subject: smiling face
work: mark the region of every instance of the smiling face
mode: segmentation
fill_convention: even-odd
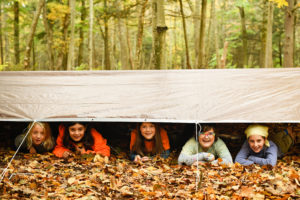
[[[84,136],[86,128],[84,125],[77,123],[71,126],[69,126],[69,133],[72,140],[76,142],[79,142]]]
[[[32,141],[33,145],[37,146],[41,144],[45,141],[46,137],[46,134],[44,129],[41,125],[37,124],[36,123],[32,129],[31,133]]]
[[[142,136],[147,140],[152,140],[154,138],[156,130],[155,129],[155,125],[153,123],[147,122],[143,122],[140,127],[140,131]]]
[[[248,140],[249,145],[252,150],[256,153],[260,152],[263,148],[265,144],[265,138],[263,136],[257,135],[253,135],[249,137]]]
[[[210,129],[204,132],[199,134],[198,140],[202,149],[205,151],[207,151],[213,144],[215,140],[215,136],[214,129]]]

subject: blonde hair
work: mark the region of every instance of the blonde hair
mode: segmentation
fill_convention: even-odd
[[[48,123],[45,122],[31,122],[26,129],[28,131],[32,125],[34,123],[34,124],[29,133],[26,139],[27,147],[27,149],[30,149],[32,146],[32,137],[31,137],[33,129],[36,125],[38,125],[43,128],[45,135],[45,140],[42,145],[48,151],[52,150],[54,146],[54,142],[52,136],[51,129]]]

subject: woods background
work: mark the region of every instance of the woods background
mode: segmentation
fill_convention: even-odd
[[[300,67],[300,19],[299,10],[300,5],[299,0],[138,0],[0,0],[0,71],[21,70],[114,70],[145,69],[192,69],[217,68]]]

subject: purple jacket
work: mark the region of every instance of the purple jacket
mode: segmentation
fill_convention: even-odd
[[[250,165],[256,163],[254,164],[265,165],[270,165],[275,166],[277,162],[278,153],[278,149],[275,143],[271,141],[269,141],[270,145],[270,147],[268,147],[264,146],[264,147],[260,152],[256,153],[251,149],[247,140],[246,140],[242,146],[240,150],[235,159],[235,162],[237,162],[243,165]]]

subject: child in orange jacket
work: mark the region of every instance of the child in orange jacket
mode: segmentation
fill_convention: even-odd
[[[169,139],[166,130],[161,128],[156,124],[149,122],[144,122],[140,124],[139,124],[136,129],[131,132],[130,151],[130,160],[137,162],[138,161],[146,161],[150,159],[149,155],[150,156],[160,155],[161,157],[166,158],[170,155],[170,148]]]
[[[88,123],[76,122],[70,122],[59,125],[59,134],[56,141],[57,144],[53,152],[57,157],[61,157],[66,158],[70,156],[76,152],[82,154],[88,154],[90,153],[99,154],[103,156],[110,156],[110,147],[106,144],[107,142],[97,130],[93,128],[89,128]]]

